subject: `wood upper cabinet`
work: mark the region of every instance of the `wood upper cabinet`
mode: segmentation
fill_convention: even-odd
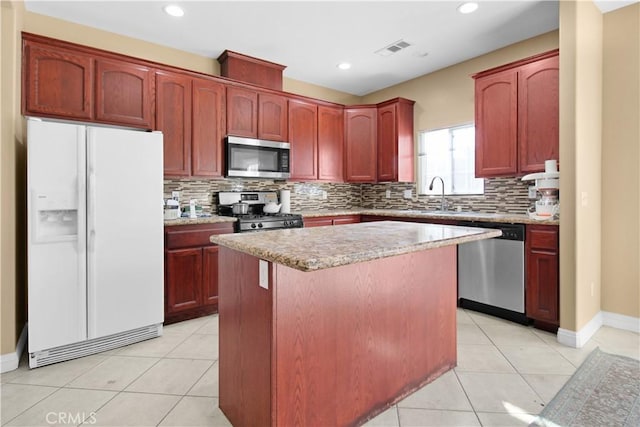
[[[156,75],[156,127],[164,133],[164,176],[194,176],[219,177],[223,175],[223,144],[225,125],[225,91],[223,85],[212,80],[201,78],[193,78],[183,74],[158,71]]]
[[[192,103],[191,78],[185,75],[163,71],[157,71],[156,76],[156,128],[163,132],[164,146],[164,170],[165,176],[189,176],[191,172],[191,107]]]
[[[88,119],[93,119],[93,59],[90,55],[68,49],[36,43],[30,40],[23,40],[23,85],[22,106],[23,114],[27,115],[31,114],[65,118]]]
[[[191,123],[192,145],[191,149],[192,175],[196,176],[219,177],[223,176],[224,170],[223,151],[226,115],[225,94],[225,87],[220,83],[206,79],[194,79],[192,83],[192,119]]]
[[[340,107],[318,106],[318,179],[333,182],[342,182],[344,179],[344,128],[345,124],[344,119],[344,108]]]
[[[237,136],[253,138],[258,138],[258,95],[256,91],[234,86],[227,86],[227,105],[227,134]]]
[[[288,131],[290,147],[291,180],[316,180],[318,176],[318,106],[309,102],[295,99],[290,99],[288,103]]]
[[[376,124],[377,116],[377,106],[363,106],[361,107],[349,107],[345,108],[345,180],[348,182],[376,182],[377,149],[377,128]]]
[[[154,74],[153,70],[145,66],[127,62],[108,59],[96,59],[95,101],[95,116],[96,120],[105,122],[131,125],[144,128],[153,128],[152,101]]]
[[[559,82],[559,52],[555,50],[474,75],[475,81],[476,171],[476,177],[514,176],[528,173],[544,171],[544,160],[559,159]]]
[[[522,66],[518,73],[518,113],[519,172],[528,173],[544,171],[544,161],[550,159],[559,159],[559,56],[550,57]]]
[[[485,177],[511,175],[517,175],[517,105],[517,72],[513,70],[508,70],[497,74],[477,79],[475,83],[475,130],[476,134],[475,169],[476,177]]]
[[[377,182],[411,182],[415,181],[414,172],[414,148],[413,109],[414,101],[402,98],[398,98],[378,105],[377,120]]]
[[[526,265],[526,315],[536,321],[557,327],[559,323],[559,231],[557,226],[533,225],[526,225],[526,251],[525,255]]]
[[[258,117],[257,134],[259,139],[278,141],[288,141],[288,118],[287,99],[285,96],[258,92]]]

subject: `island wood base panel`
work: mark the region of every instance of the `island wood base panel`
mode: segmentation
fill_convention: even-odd
[[[341,426],[360,425],[423,385],[456,365],[456,245],[311,272],[304,272],[277,264],[269,264],[269,290],[259,286],[259,258],[220,246],[219,279],[219,365],[220,407],[234,426]]]

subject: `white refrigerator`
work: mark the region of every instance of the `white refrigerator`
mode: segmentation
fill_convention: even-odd
[[[161,335],[164,312],[163,221],[162,205],[163,191],[163,141],[161,132],[149,132],[44,121],[30,118],[27,125],[28,287],[28,342],[30,367],[36,367],[104,351]]]

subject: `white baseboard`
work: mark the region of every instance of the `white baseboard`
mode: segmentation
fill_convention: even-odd
[[[629,316],[611,312],[602,311],[603,325],[625,330],[631,331],[636,333],[640,333],[640,318],[634,317]]]
[[[16,345],[16,351],[11,353],[5,354],[0,356],[0,373],[12,371],[18,368],[20,359],[25,348],[27,340],[27,324],[25,324],[23,328],[18,341]]]
[[[608,326],[633,332],[640,333],[640,318],[633,317],[605,311],[600,311],[582,328],[577,332],[561,328],[558,329],[557,338],[558,342],[565,345],[576,348],[582,348],[598,330],[602,326]]]

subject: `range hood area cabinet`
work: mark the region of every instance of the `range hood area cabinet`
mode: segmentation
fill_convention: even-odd
[[[88,122],[94,122],[150,129],[154,128],[152,104],[154,86],[153,69],[144,64],[120,60],[117,55],[110,55],[94,49],[23,32],[23,51],[22,115],[41,116],[63,119],[76,119]]]
[[[287,98],[282,95],[273,94],[236,86],[227,86],[227,134],[236,136],[276,141],[287,142],[288,138],[288,132]]]
[[[345,180],[349,182],[361,182],[365,183],[384,182],[414,182],[414,133],[413,108],[415,101],[402,98],[396,98],[376,105],[364,105],[345,108],[345,157],[346,169]]]
[[[225,128],[225,86],[211,79],[195,77],[179,73],[164,71],[156,71],[156,128],[164,133],[164,176],[183,177],[190,176],[223,177],[223,154],[222,145]]]
[[[472,76],[475,80],[476,177],[514,176],[544,171],[544,161],[550,159],[559,159],[559,52],[558,49],[478,73]]]

